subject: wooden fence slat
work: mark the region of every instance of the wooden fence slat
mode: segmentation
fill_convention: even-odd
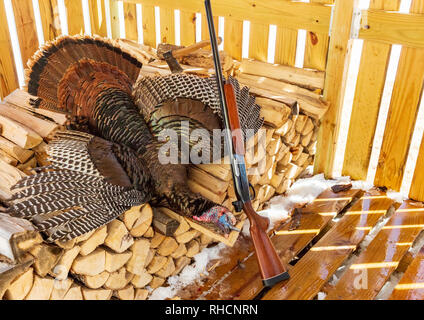
[[[31,1],[12,0],[13,9],[14,13],[17,32],[20,48],[22,60],[25,68],[28,60],[35,52],[39,45],[36,29],[34,13],[32,3]]]
[[[353,9],[357,4],[357,0],[350,1],[336,0],[335,4],[332,28],[328,54],[330,58],[326,70],[326,77],[324,89],[324,99],[330,103],[330,106],[322,121],[319,131],[318,136],[314,166],[314,173],[324,173],[327,178],[332,176],[334,164],[336,146],[339,133],[344,91],[346,83],[347,73],[349,62],[349,57],[351,44],[350,37],[351,24]]]
[[[248,20],[253,23],[264,24],[284,25],[286,27],[292,29],[304,29],[319,33],[328,33],[331,15],[331,7],[316,4],[293,1],[270,0],[253,2],[244,0],[216,0],[212,2],[212,8],[215,15],[238,20]],[[195,12],[204,12],[204,1],[192,0],[177,1],[173,0],[124,0],[128,2],[139,3],[148,5],[157,6],[161,8],[177,9]]]
[[[312,31],[308,31],[307,33],[305,49],[304,60],[304,68],[311,68],[321,70],[325,70],[327,58],[329,39],[328,33],[317,33]],[[310,3],[324,4],[328,4],[328,0],[311,0]]]
[[[277,26],[275,52],[274,62],[280,64],[292,66],[296,65],[295,64],[297,43],[297,36],[298,32],[297,30],[284,28],[280,26]]]
[[[196,41],[196,13],[194,12],[180,11],[180,35],[181,45],[184,46],[188,46],[195,43]]]
[[[350,176],[353,179],[366,180],[368,169],[380,106],[391,49],[391,45],[364,40],[363,47],[352,109],[350,124],[346,145],[342,174]],[[393,1],[372,1],[370,7],[375,9],[398,10],[400,4],[400,0]]]
[[[68,31],[69,35],[79,34],[83,34],[84,32],[84,21],[82,4],[81,0],[65,0],[65,3],[67,15]]]
[[[89,6],[90,18],[91,30],[93,35],[98,35],[102,37],[107,37],[106,14],[104,2],[104,0],[89,0]]]
[[[395,287],[389,299],[390,300],[424,300],[424,248],[422,248],[407,269],[397,285]]]
[[[271,239],[282,261],[287,264],[290,261],[314,239],[324,227],[328,224],[331,219],[347,206],[358,193],[360,190],[351,190],[344,192],[334,193],[329,189],[322,193],[312,202],[301,210],[306,213],[300,216],[299,226],[294,230],[290,230],[291,223],[287,223],[277,230]],[[256,255],[254,254],[243,262],[242,266],[238,266],[226,278],[215,285],[205,297],[207,300],[220,299],[253,299],[263,288],[259,270],[258,269]]]
[[[12,48],[7,21],[6,16],[4,4],[3,2],[0,2],[0,21],[4,21],[3,22],[0,27],[0,47],[3,48],[0,52],[0,98],[2,99],[19,86],[16,70],[15,64],[13,56]]]
[[[125,38],[128,39],[138,42],[137,20],[136,4],[128,3],[124,2],[123,5],[124,12],[125,30]]]
[[[331,300],[366,300],[375,298],[391,274],[397,267],[402,258],[406,253],[418,235],[424,228],[424,206],[420,203],[407,200],[400,206],[368,246],[353,263],[343,274],[335,286],[329,289],[326,299]]]
[[[156,31],[155,24],[156,26],[155,19],[155,10],[154,6],[142,4],[142,14],[143,36],[143,40],[144,44],[156,48]]]
[[[409,198],[419,201],[424,201],[424,182],[423,184],[424,178],[424,138],[421,143],[414,173],[409,194]]]
[[[243,21],[226,18],[224,25],[224,50],[228,53],[235,59],[241,61],[242,57],[242,50],[243,28]]]
[[[386,125],[385,134],[383,140],[374,183],[379,186],[385,186],[397,191],[400,189],[410,144],[417,114],[424,81],[424,48],[417,48],[403,47],[400,56],[399,63]],[[410,12],[415,13],[424,13],[424,0],[413,0],[411,7]]]
[[[276,285],[262,298],[266,300],[309,300],[314,298],[332,275],[349,255],[356,249],[358,245],[378,222],[381,217],[385,215],[392,205],[393,201],[385,195],[385,193],[373,190],[364,194],[327,233],[300,259],[290,271],[291,276],[289,280]]]
[[[110,0],[110,15],[111,29],[111,33],[112,39],[115,39],[120,38],[120,22],[118,5],[118,1],[114,0]]]
[[[412,47],[424,48],[424,16],[421,14],[412,14],[391,12],[387,12],[380,10],[363,10],[362,13],[361,28],[359,34],[359,38],[393,44],[399,44]]]
[[[161,32],[160,38],[162,43],[176,44],[175,43],[175,28],[174,9],[166,8],[162,8],[161,6],[160,11],[160,34]]]
[[[268,49],[269,25],[255,23],[251,23],[250,26],[249,50],[249,57],[257,60],[267,62]]]
[[[61,35],[61,29],[59,15],[59,10],[57,0],[38,0],[39,4],[40,13],[42,26],[43,29],[44,39],[46,41],[52,40]]]

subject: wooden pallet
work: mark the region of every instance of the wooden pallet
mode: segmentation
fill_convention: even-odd
[[[272,241],[282,260],[289,265],[290,279],[277,285],[268,291],[263,288],[258,270],[256,258],[249,240],[241,236],[233,247],[228,249],[218,261],[211,261],[209,274],[203,278],[202,284],[193,284],[180,291],[178,295],[184,299],[270,299],[281,300],[316,299],[321,291],[320,299],[325,293],[325,299],[375,299],[394,271],[400,274],[401,278],[391,294],[390,299],[422,299],[424,295],[424,248],[413,257],[408,251],[424,227],[424,204],[408,200],[404,202],[395,210],[396,205],[383,191],[373,190],[366,192],[354,190],[337,193],[327,189],[311,203],[302,208],[294,229],[291,221],[276,227],[271,236]],[[334,285],[332,278],[336,273],[338,280]]]

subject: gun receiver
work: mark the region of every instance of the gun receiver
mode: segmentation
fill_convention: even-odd
[[[243,210],[246,214],[250,223],[250,232],[258,262],[264,286],[271,287],[281,281],[288,279],[289,275],[282,263],[267,233],[267,229],[269,225],[269,220],[257,214],[252,206],[249,188],[244,157],[245,154],[243,134],[240,125],[238,110],[233,85],[227,82],[224,86],[222,71],[218,53],[218,49],[211,7],[210,0],[205,0],[205,5],[215,69],[218,91],[224,123],[226,144],[228,148],[231,165],[234,187],[237,199],[233,204],[237,211]]]

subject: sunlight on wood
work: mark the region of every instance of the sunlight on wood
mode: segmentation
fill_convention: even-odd
[[[284,235],[301,234],[318,234],[320,231],[320,229],[301,229],[299,230],[281,230],[274,233],[277,235]]]
[[[310,251],[323,251],[340,250],[352,250],[356,248],[356,245],[341,245],[339,246],[332,246],[316,247],[316,246],[311,248]]]
[[[388,262],[372,263],[354,264],[353,263],[350,267],[350,269],[363,269],[382,268],[388,268],[397,267],[399,263],[400,262],[395,262],[391,261],[393,262]]]

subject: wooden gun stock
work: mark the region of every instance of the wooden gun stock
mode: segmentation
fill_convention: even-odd
[[[246,214],[250,222],[250,232],[257,258],[264,286],[270,287],[279,282],[288,279],[289,275],[282,263],[271,241],[266,232],[269,225],[269,219],[259,216],[253,208],[251,201],[245,201],[243,205],[243,210]],[[224,85],[224,89],[229,121],[231,129],[233,146],[235,154],[244,156],[245,152],[243,135],[241,130],[236,100],[232,84],[228,83]]]

